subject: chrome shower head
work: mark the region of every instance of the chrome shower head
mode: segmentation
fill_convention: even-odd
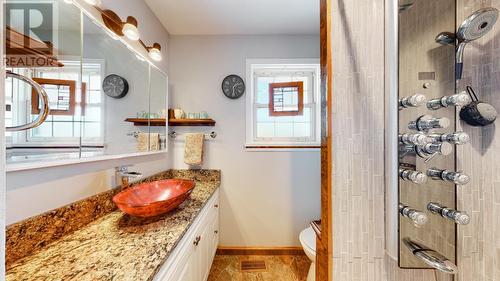
[[[442,32],[438,34],[435,39],[436,42],[442,45],[454,45],[454,44],[456,40],[455,34],[454,34],[450,32]]]
[[[457,80],[461,79],[462,75],[463,63],[463,54],[466,44],[483,36],[492,29],[498,18],[499,11],[495,8],[487,7],[478,10],[471,15],[462,23],[457,32],[456,35],[458,42],[456,53],[456,68],[455,75]]]
[[[489,7],[478,10],[471,15],[462,23],[457,32],[456,37],[461,41],[470,41],[475,40],[481,37],[491,30],[493,26],[497,21],[499,12],[496,8]]]

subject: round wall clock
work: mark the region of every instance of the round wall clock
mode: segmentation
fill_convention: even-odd
[[[127,93],[129,89],[129,86],[127,80],[120,76],[115,74],[111,74],[111,75],[106,76],[103,81],[102,86],[104,92],[107,96],[118,99],[124,97]]]
[[[237,99],[241,97],[244,93],[245,91],[245,83],[243,79],[237,75],[230,75],[225,78],[224,79],[221,86],[223,92],[225,96],[231,99]]]

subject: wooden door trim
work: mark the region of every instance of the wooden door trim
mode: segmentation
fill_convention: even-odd
[[[320,0],[320,44],[321,84],[321,183],[321,231],[316,244],[316,281],[332,281],[333,255],[332,210],[332,152],[331,120],[332,116],[332,74],[331,35],[332,29],[331,25],[332,13],[332,7],[331,0]]]

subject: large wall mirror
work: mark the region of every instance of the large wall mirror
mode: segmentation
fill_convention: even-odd
[[[32,5],[20,0],[7,0],[5,28],[6,37],[7,69],[13,73],[6,81],[6,126],[19,126],[36,120],[43,112],[43,101],[31,85],[21,78],[32,79],[44,89],[48,97],[49,112],[44,122],[29,130],[7,131],[7,167],[13,170],[36,166],[36,163],[48,163],[61,160],[98,158],[105,159],[109,156],[132,155],[166,150],[166,122],[151,122],[151,120],[166,120],[168,81],[166,75],[103,25],[100,20],[90,17],[76,5],[69,4],[62,0],[48,1],[43,8],[53,14],[52,23],[39,32],[27,31],[16,20],[17,14]],[[133,119],[141,122],[130,122],[126,119]]]

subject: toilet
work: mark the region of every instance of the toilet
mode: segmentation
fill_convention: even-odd
[[[303,249],[308,258],[311,260],[311,264],[309,270],[307,278],[307,281],[315,281],[315,268],[316,246],[316,235],[312,227],[308,227],[301,232],[299,236],[299,239]]]

